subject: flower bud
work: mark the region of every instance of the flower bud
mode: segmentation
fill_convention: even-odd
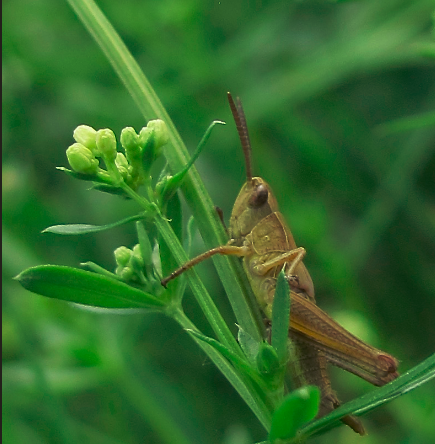
[[[159,119],[149,121],[146,127],[142,128],[139,134],[140,140],[143,147],[144,153],[149,151],[153,154],[146,156],[153,160],[160,156],[161,152],[161,147],[168,142],[169,136],[167,128],[165,122]]]
[[[96,134],[96,144],[97,148],[103,157],[106,164],[113,164],[115,160],[117,155],[116,138],[112,130],[108,129],[99,129]]]
[[[120,139],[122,147],[125,149],[127,159],[130,163],[134,165],[134,163],[140,161],[141,157],[141,142],[138,136],[133,127],[127,127],[122,130]]]
[[[70,165],[73,170],[79,173],[90,175],[95,175],[99,168],[99,161],[95,157],[91,150],[79,143],[75,143],[66,150],[67,159]]]
[[[138,244],[133,247],[133,252],[130,259],[129,266],[138,274],[143,272],[144,262],[141,253],[139,244]]]
[[[85,125],[80,125],[74,130],[73,137],[75,141],[83,145],[93,152],[93,154],[97,156],[98,152],[96,144],[96,137],[97,131],[93,128],[89,126]]]
[[[141,245],[137,244],[133,247],[133,256],[135,256],[143,265],[143,260],[141,252],[140,246]]]
[[[135,276],[134,272],[130,267],[126,267],[118,266],[115,271],[115,273],[116,275],[121,277],[123,280],[127,282],[133,280]]]
[[[131,256],[133,252],[128,248],[124,246],[122,246],[117,248],[114,252],[115,260],[117,265],[121,267],[125,267],[129,263]]]

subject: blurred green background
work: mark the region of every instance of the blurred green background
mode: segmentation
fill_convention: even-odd
[[[372,344],[398,357],[402,373],[434,352],[435,324],[435,57],[433,23],[434,0],[318,2],[164,0],[159,2],[101,0],[97,2],[120,34],[150,80],[192,152],[211,120],[227,120],[227,127],[217,127],[196,165],[213,199],[228,219],[235,198],[244,180],[243,158],[226,99],[227,90],[243,99],[253,147],[254,170],[271,184],[297,243],[307,249],[306,263],[315,283],[318,304],[347,327]],[[105,58],[66,2],[18,0],[3,2],[3,436],[6,443],[169,443],[166,432],[180,433],[179,443],[244,444],[265,439],[264,430],[230,385],[175,323],[159,315],[119,315],[82,309],[28,293],[10,279],[28,266],[47,263],[75,266],[91,260],[113,271],[113,250],[120,245],[131,247],[136,243],[133,225],[83,237],[63,237],[40,233],[47,226],[60,223],[109,223],[135,213],[134,204],[87,189],[88,185],[54,170],[56,166],[66,166],[65,150],[72,142],[72,132],[78,124],[112,128],[118,136],[125,125],[139,129],[146,124]],[[435,439],[435,391],[433,382],[364,417],[369,436],[363,439],[344,426],[310,440],[314,443],[432,443]],[[369,384],[345,372],[332,370],[333,385],[343,402],[373,389]],[[233,324],[228,304],[211,263],[198,267],[219,307]],[[185,310],[206,333],[209,329],[188,293]],[[195,238],[194,253],[204,251],[199,235]]]

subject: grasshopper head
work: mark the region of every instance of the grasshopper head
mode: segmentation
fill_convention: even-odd
[[[265,217],[274,212],[278,211],[278,205],[270,187],[261,177],[253,177],[244,184],[234,204],[230,220],[229,233],[231,238],[235,240],[235,244],[242,244],[246,235],[250,233],[255,226]]]

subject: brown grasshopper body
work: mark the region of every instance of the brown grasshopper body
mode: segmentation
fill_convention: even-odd
[[[364,343],[339,325],[316,305],[313,282],[302,260],[305,255],[305,249],[297,247],[290,230],[278,208],[277,202],[270,187],[262,178],[252,177],[250,156],[251,150],[244,113],[239,100],[236,105],[228,93],[230,105],[244,150],[247,173],[247,179],[237,198],[232,211],[229,230],[230,240],[226,245],[220,246],[206,252],[185,264],[162,281],[163,285],[198,263],[215,254],[234,255],[243,257],[243,265],[259,305],[267,318],[271,319],[273,299],[278,275],[283,268],[290,287],[291,308],[290,313],[290,336],[298,358],[298,363],[292,371],[294,385],[315,384],[321,389],[321,404],[318,417],[323,416],[337,408],[340,404],[331,387],[326,367],[328,362],[355,374],[375,385],[381,386],[397,377],[397,359]],[[341,420],[359,434],[365,434],[362,424],[356,417],[348,415]]]

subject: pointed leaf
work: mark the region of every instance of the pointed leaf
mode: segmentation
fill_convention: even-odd
[[[91,261],[86,261],[88,262],[80,263],[80,266],[84,269],[92,272],[95,273],[115,279],[119,281],[123,281],[121,277],[109,271],[95,263]]]
[[[43,233],[51,233],[63,235],[78,235],[91,233],[104,231],[126,224],[130,222],[139,220],[144,219],[144,214],[140,214],[138,215],[132,216],[116,222],[109,224],[104,225],[76,224],[71,224],[57,225],[48,227],[41,232]]]
[[[56,167],[57,170],[62,171],[71,176],[75,178],[80,180],[91,181],[97,183],[108,184],[109,186],[111,182],[111,178],[96,174],[92,175],[85,174],[76,172],[77,171],[70,170],[64,167]]]
[[[272,331],[271,342],[277,353],[279,361],[282,363],[286,362],[288,358],[288,346],[287,348],[288,340],[289,323],[290,309],[290,289],[287,281],[285,277],[284,271],[281,271],[278,277],[272,310]]]
[[[247,361],[234,353],[218,341],[214,339],[204,335],[198,331],[190,329],[185,330],[193,336],[210,345],[238,369],[258,383],[259,385],[264,386],[263,382],[259,377],[257,372],[253,369]]]
[[[198,145],[194,153],[187,164],[184,167],[184,168],[169,179],[166,185],[165,194],[166,196],[163,197],[164,201],[172,196],[175,191],[181,184],[186,175],[200,154],[205,145],[208,140],[215,125],[219,124],[224,125],[227,123],[220,121],[213,121],[209,126],[206,131],[204,135]]]
[[[280,364],[275,348],[269,344],[265,342],[260,344],[259,350],[256,361],[259,372],[264,376],[271,378],[275,377],[278,373],[280,369]]]
[[[164,307],[164,302],[147,293],[111,278],[90,272],[63,266],[45,265],[30,268],[19,274],[16,278],[24,288],[35,293],[48,297],[95,307],[110,308],[145,308],[160,309]]]
[[[111,185],[108,185],[103,183],[101,184],[94,184],[91,188],[91,189],[103,192],[114,195],[120,196],[126,199],[131,199],[131,197],[125,192],[123,188]]]
[[[259,349],[261,343],[259,342],[245,331],[238,325],[239,330],[238,335],[238,341],[245,355],[251,364],[252,365],[256,365],[258,361],[256,361]]]

